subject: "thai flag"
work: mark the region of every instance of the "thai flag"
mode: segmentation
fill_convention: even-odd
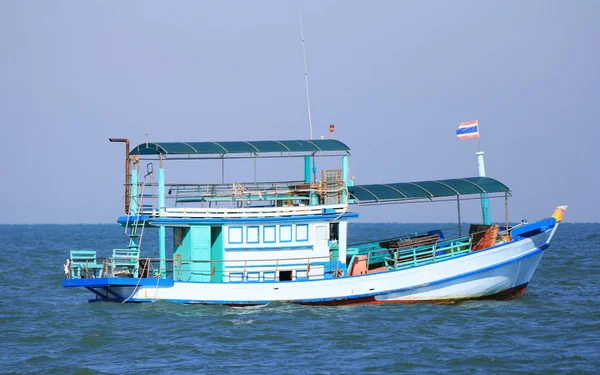
[[[474,121],[464,122],[460,124],[456,132],[458,140],[474,138],[479,138],[478,123],[477,119]]]

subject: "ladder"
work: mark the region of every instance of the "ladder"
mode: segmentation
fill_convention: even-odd
[[[153,197],[153,194],[144,193],[147,185],[145,175],[144,180],[141,184],[141,188],[139,194],[131,199],[137,200],[137,211],[135,214],[133,221],[131,221],[131,211],[125,226],[125,233],[129,238],[129,246],[128,244],[129,255],[139,258],[139,252],[141,245],[146,221],[141,218],[144,208],[148,208],[144,204],[144,197]]]

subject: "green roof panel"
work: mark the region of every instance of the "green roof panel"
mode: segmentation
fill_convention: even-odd
[[[308,153],[334,151],[350,151],[349,147],[340,141],[332,139],[324,140],[293,140],[271,141],[237,141],[215,142],[153,142],[143,143],[135,147],[130,153],[130,155],[176,155],[241,154],[272,153]]]
[[[419,199],[432,199],[436,198],[487,193],[510,193],[510,189],[505,185],[497,180],[486,177],[471,177],[469,178],[438,180],[413,182],[382,184],[356,185],[348,188],[351,197],[356,203],[361,204],[395,202]]]

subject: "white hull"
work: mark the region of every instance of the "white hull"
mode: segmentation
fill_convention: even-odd
[[[479,298],[505,294],[521,294],[529,282],[558,225],[553,228],[530,238],[504,244],[463,256],[408,269],[331,279],[269,283],[259,282],[219,283],[187,282],[175,281],[172,286],[150,285],[149,281],[141,285],[120,287],[110,286],[112,290],[130,302],[142,302],[162,300],[191,303],[244,305],[263,304],[273,301],[283,301],[308,304],[333,304],[400,302],[440,302]]]

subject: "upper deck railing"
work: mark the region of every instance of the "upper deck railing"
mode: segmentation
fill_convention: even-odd
[[[165,184],[165,207],[161,211],[158,206],[159,195],[153,192],[158,184],[154,182],[141,182],[137,184],[137,189],[130,190],[141,192],[131,198],[137,200],[138,213],[156,216],[167,216],[184,214],[205,213],[225,214],[236,212],[241,209],[267,214],[275,208],[286,208],[290,211],[299,211],[315,209],[321,210],[324,206],[339,206],[342,202],[342,193],[344,189],[341,182],[336,184],[321,182],[306,183],[302,181],[280,181],[278,182],[263,182],[212,184],[205,184],[175,183]],[[286,210],[277,209],[279,214]]]

